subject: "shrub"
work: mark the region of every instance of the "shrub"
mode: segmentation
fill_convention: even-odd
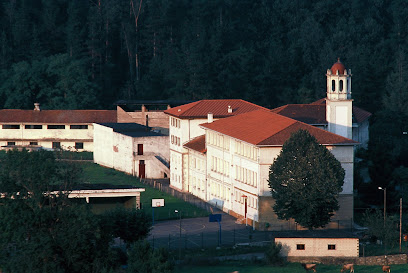
[[[282,246],[281,243],[278,243],[272,242],[265,252],[265,259],[268,264],[275,265],[283,265],[285,261],[283,257],[281,255]]]

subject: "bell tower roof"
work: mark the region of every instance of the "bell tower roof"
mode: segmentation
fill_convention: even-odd
[[[338,75],[344,75],[344,73],[346,70],[345,66],[343,64],[340,60],[340,58],[338,58],[338,61],[332,65],[334,66],[331,67],[331,71],[333,75],[336,75],[338,70]]]

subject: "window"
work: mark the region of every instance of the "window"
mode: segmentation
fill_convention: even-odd
[[[70,125],[70,129],[88,129],[88,125]],[[60,128],[62,129],[66,128],[64,127],[65,128]]]
[[[332,80],[332,91],[335,91],[335,80]]]
[[[339,83],[339,91],[342,92],[343,90],[343,80],[340,80]]]
[[[30,142],[30,144],[28,145],[33,146],[37,146],[38,144],[38,142]]]
[[[328,250],[335,250],[336,249],[336,245],[333,244],[329,244],[328,246]]]
[[[47,128],[50,129],[65,129],[65,125],[48,125]]]
[[[303,244],[298,244],[296,245],[297,249],[298,250],[305,250],[305,245]]]
[[[15,146],[15,142],[7,142],[7,146]]]
[[[42,129],[42,125],[25,125],[25,129]]]
[[[2,128],[5,129],[20,129],[20,125],[8,124],[6,125],[2,125]]]
[[[60,149],[61,147],[61,143],[59,142],[52,142],[52,148],[55,149]]]
[[[137,154],[139,155],[143,155],[143,144],[138,144],[137,147],[138,151]]]
[[[83,142],[76,142],[75,145],[75,149],[79,150],[77,149],[83,149],[84,145]]]

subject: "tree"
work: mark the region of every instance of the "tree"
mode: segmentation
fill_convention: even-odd
[[[115,237],[119,237],[126,243],[132,243],[136,241],[145,239],[148,235],[152,227],[151,218],[141,210],[121,208],[119,207],[115,209],[104,213],[101,217],[101,223],[104,229],[110,234]]]
[[[373,240],[381,240],[385,248],[389,247],[393,248],[398,240],[398,231],[396,227],[398,227],[398,219],[392,216],[388,216],[385,220],[383,216],[383,211],[378,209],[374,210],[367,209],[363,215],[363,221],[365,226],[368,227],[367,233],[371,238]]]
[[[99,86],[91,81],[90,73],[86,70],[85,59],[77,60],[69,57],[68,54],[59,54],[39,59],[29,63],[25,61],[13,64],[10,69],[4,71],[5,78],[0,85],[0,96],[4,96],[5,100],[1,106],[8,108],[16,108],[31,109],[34,102],[39,102],[49,109],[81,109],[98,108],[98,96]]]
[[[169,273],[173,271],[173,264],[169,260],[168,254],[167,250],[162,248],[155,250],[151,248],[149,242],[142,240],[140,240],[134,243],[133,243],[129,251],[128,267],[128,271],[131,273]]]
[[[279,155],[271,166],[268,180],[275,203],[273,208],[279,219],[283,219],[288,220],[292,218],[299,224],[310,229],[321,227],[325,226],[330,220],[334,213],[339,207],[337,199],[338,194],[341,192],[345,174],[340,163],[328,149],[318,143],[316,139],[307,131],[303,130],[296,132],[285,142]]]
[[[53,153],[45,151],[33,152],[24,151],[8,151],[6,158],[1,161],[0,176],[0,192],[4,195],[0,200],[0,266],[6,272],[100,272],[111,264],[112,258],[109,246],[111,236],[107,236],[101,232],[99,221],[91,212],[89,207],[84,203],[71,202],[64,190],[71,188],[73,182],[78,180],[80,172],[77,166],[55,161]],[[57,194],[48,194],[54,186],[62,190]]]

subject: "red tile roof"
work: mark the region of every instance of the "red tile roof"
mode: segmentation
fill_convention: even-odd
[[[339,58],[338,61],[332,65],[331,70],[332,74],[336,75],[338,70],[339,75],[344,75],[344,72],[346,69],[344,65],[340,60]]]
[[[310,104],[290,104],[279,107],[272,110],[272,112],[277,113],[290,118],[296,119],[296,120],[310,124],[327,124],[326,115],[326,99],[323,98]],[[364,121],[370,117],[372,114],[364,110],[353,105],[352,109],[353,113],[353,118],[354,122],[360,123]]]
[[[206,153],[205,140],[205,135],[201,135],[201,136],[196,137],[191,140],[185,144],[184,143],[184,147],[197,151],[203,154]]]
[[[329,145],[354,145],[359,143],[352,140],[295,120],[283,116],[270,111],[258,110],[228,118],[218,120],[211,123],[205,123],[200,126],[232,137],[254,145],[263,146],[281,146],[292,134],[300,129],[308,130],[317,140],[320,144]]]
[[[326,115],[326,105],[308,104],[288,104],[272,110],[271,111],[290,118],[309,124],[327,124]]]
[[[233,116],[244,113],[265,108],[249,102],[239,99],[222,99],[218,100],[202,100],[179,106],[171,108],[163,112],[169,115],[183,119],[206,118],[209,112],[212,113],[214,118],[223,118]],[[228,113],[228,106],[231,106],[232,110],[232,113]]]
[[[59,124],[82,123],[100,123],[117,122],[116,110],[42,110],[40,111],[34,110],[4,109],[0,109],[0,123],[38,123]]]

